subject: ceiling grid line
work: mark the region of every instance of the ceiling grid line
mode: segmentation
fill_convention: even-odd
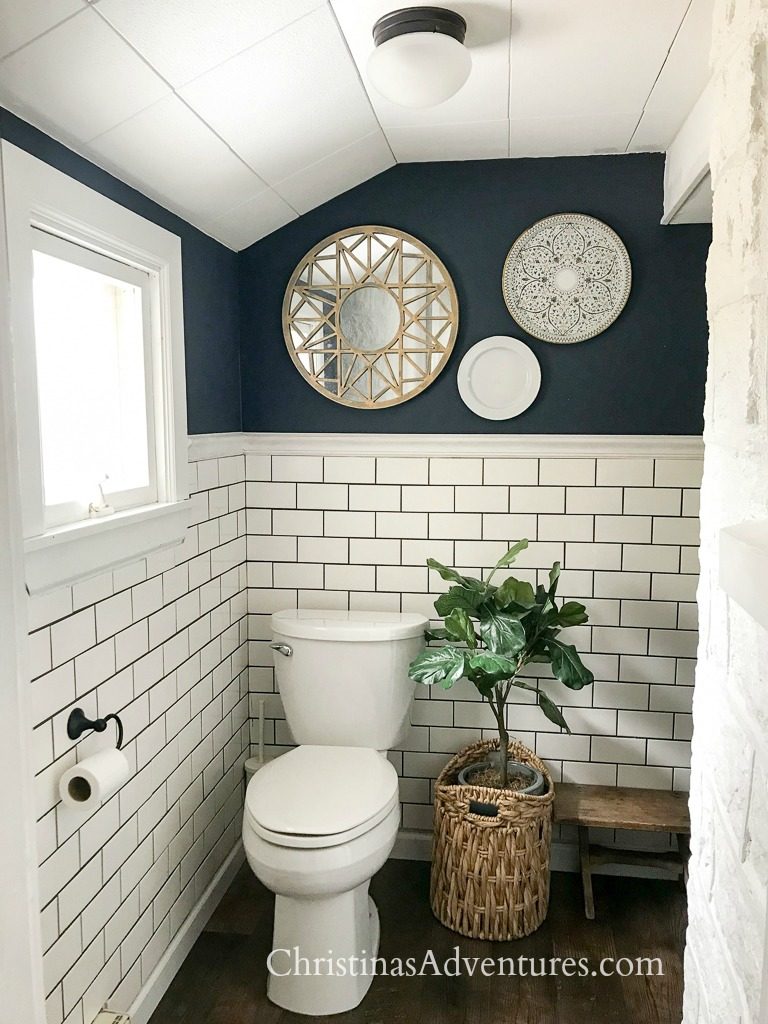
[[[393,161],[397,162],[396,158],[376,111],[371,99],[370,94],[363,80],[362,76],[351,51],[347,40],[339,21],[333,0],[329,0],[328,6],[339,33],[339,36],[354,67],[355,67],[360,85],[368,100],[371,112],[385,140]]]
[[[46,29],[9,51],[3,53],[0,59],[0,63],[15,56],[28,46],[38,41],[65,23],[79,16],[88,8],[84,7],[74,11],[70,14],[46,28]]]
[[[271,184],[265,180],[251,164],[214,128],[168,79],[155,64],[144,55],[113,23],[103,9],[93,6],[96,12],[113,32],[141,59],[159,76],[176,98],[206,129],[226,147],[233,156],[237,160],[252,174],[261,188],[261,192],[273,192],[288,206],[296,217],[300,215],[299,211]],[[307,17],[314,12],[310,11],[296,18],[227,58],[231,59],[240,55],[253,47],[258,46]],[[260,193],[256,192],[252,197],[238,200],[221,211],[218,219],[224,218],[234,213],[249,202],[258,197]],[[122,122],[113,126],[109,132],[127,122]]]
[[[111,30],[165,83],[176,98],[224,145],[229,149],[231,153],[261,181],[265,188],[270,187],[247,162],[199,113],[193,106],[189,104],[186,100],[162,73],[109,19],[98,6],[94,5],[93,8]],[[108,131],[118,128],[132,118],[128,117],[125,121],[113,125]],[[96,135],[92,141],[100,137]]]
[[[681,19],[656,76],[647,94],[638,118],[626,147],[625,152],[629,152],[633,142],[645,114],[648,104],[668,62],[674,46],[679,36],[690,10],[693,4],[693,0],[689,0]]]

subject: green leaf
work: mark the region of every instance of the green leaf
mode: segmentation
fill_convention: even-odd
[[[426,563],[428,567],[438,572],[441,578],[449,582],[453,582],[469,589],[479,591],[485,588],[482,582],[472,577],[464,577],[453,569],[446,566],[434,559],[429,558]]]
[[[409,677],[428,686],[438,682],[448,689],[464,675],[465,667],[465,652],[454,647],[449,645],[437,648],[431,648],[422,652],[410,663],[408,671]]]
[[[556,725],[570,733],[570,730],[565,719],[556,704],[542,691],[537,691],[537,700],[539,705],[547,718]]]
[[[465,610],[461,608],[456,608],[445,618],[445,628],[452,638],[465,642],[470,648],[475,648],[477,644],[477,639],[475,633],[473,624]]]
[[[553,565],[549,575],[549,596],[553,597],[557,588],[557,583],[561,574],[561,564],[557,560]]]
[[[514,605],[520,608],[531,609],[536,603],[534,590],[530,583],[518,580],[513,577],[509,577],[499,587],[495,595],[495,602],[499,608],[504,609]]]
[[[517,663],[502,655],[487,651],[480,651],[469,655],[468,660],[469,667],[472,673],[481,672],[495,680],[511,678],[517,670]]]
[[[448,630],[441,628],[434,629],[425,629],[425,639],[428,641],[449,639],[450,637]]]
[[[588,621],[588,617],[585,606],[576,601],[571,601],[563,604],[557,614],[557,621],[562,627],[566,627],[580,625]]]
[[[483,595],[473,590],[462,587],[456,586],[451,588],[445,593],[440,595],[435,602],[434,606],[439,616],[446,618],[455,608],[460,608],[471,615],[477,615],[477,609],[483,600]]]
[[[520,552],[528,547],[529,541],[526,539],[521,539],[509,549],[506,553],[496,564],[495,569],[507,567],[515,561],[516,557]]]
[[[574,646],[566,644],[553,638],[548,638],[547,644],[551,659],[553,673],[563,684],[574,690],[578,690],[594,681],[594,676],[583,664]]]
[[[506,677],[502,676],[497,676],[485,674],[480,670],[473,672],[470,670],[471,675],[469,677],[482,697],[488,699],[493,693],[496,682]]]
[[[479,630],[483,640],[491,652],[506,656],[515,655],[524,647],[526,640],[525,629],[519,618],[504,612],[497,611],[489,606],[484,606],[479,625]]]
[[[528,646],[525,655],[526,662],[551,664],[551,655],[548,646],[548,639],[556,634],[550,630],[544,630],[543,634],[534,636]]]

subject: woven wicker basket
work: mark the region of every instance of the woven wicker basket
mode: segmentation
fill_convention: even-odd
[[[549,870],[554,790],[551,776],[540,758],[516,740],[509,743],[509,754],[513,759],[529,764],[541,771],[549,785],[546,795],[531,796],[479,786],[457,786],[457,774],[464,766],[485,759],[489,751],[499,748],[498,741],[473,743],[451,759],[437,779],[430,901],[433,912],[440,922],[460,934],[477,939],[506,940],[523,937],[535,931],[546,917],[549,895]]]

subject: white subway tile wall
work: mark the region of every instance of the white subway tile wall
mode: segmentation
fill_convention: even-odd
[[[243,796],[243,763],[249,752],[245,457],[241,456],[190,464],[194,521],[184,544],[111,573],[30,601],[32,680],[30,690],[37,803],[39,871],[48,1024],[89,1024],[109,997],[125,1010],[149,978],[169,944],[240,837]],[[74,744],[66,736],[66,720],[76,705],[92,717],[118,711],[125,726],[125,751],[132,777],[121,790],[89,816],[67,809],[58,799],[58,779],[67,766],[114,741],[114,726],[100,736],[91,733]],[[295,538],[285,537],[289,571],[297,574]]]
[[[573,693],[552,679],[546,686],[571,723],[571,737],[553,727],[523,693],[509,709],[509,729],[547,760],[557,781],[687,788],[695,635],[696,460],[668,458],[396,457],[337,455],[239,455],[190,463],[194,523],[182,547],[30,601],[33,735],[48,1024],[87,1024],[108,997],[124,1009],[134,999],[240,836],[243,797],[242,766],[257,738],[256,717],[264,700],[267,753],[277,754],[293,743],[274,684],[269,619],[271,612],[289,607],[419,611],[434,618],[433,602],[444,585],[424,564],[429,555],[473,573],[485,573],[511,542],[525,535],[532,543],[514,571],[532,582],[545,578],[553,559],[563,562],[561,594],[588,604],[591,625],[569,631],[596,676],[595,686]],[[402,826],[413,831],[430,829],[433,782],[450,754],[476,738],[493,736],[493,719],[471,685],[463,680],[450,691],[417,687],[411,726],[403,748],[389,753],[401,779]],[[94,716],[117,710],[123,719],[132,777],[122,790],[86,819],[59,803],[57,781],[66,768],[111,740],[91,735],[74,744],[66,738],[66,719],[75,705]]]
[[[425,612],[434,619],[433,601],[446,585],[424,567],[428,556],[477,574],[486,572],[512,541],[524,536],[532,542],[513,570],[533,583],[544,579],[553,560],[563,562],[561,595],[585,602],[592,617],[589,626],[568,631],[597,678],[593,687],[573,693],[551,678],[545,685],[568,719],[573,735],[561,734],[523,694],[509,709],[509,728],[547,760],[556,781],[687,789],[695,632],[696,565],[683,553],[697,542],[699,460],[663,457],[530,458],[334,456],[330,454],[287,457],[258,457],[259,481],[248,479],[248,593],[252,735],[259,701],[266,700],[265,738],[271,753],[281,752],[292,742],[274,684],[269,638],[269,614],[282,606]],[[429,829],[433,782],[451,752],[476,739],[494,736],[491,712],[464,681],[449,691],[417,687],[411,730],[402,749],[390,755],[401,777],[403,828]]]

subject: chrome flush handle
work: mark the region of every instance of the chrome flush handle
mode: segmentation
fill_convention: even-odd
[[[284,656],[288,657],[292,656],[293,652],[292,647],[287,644],[281,643],[273,643],[269,646],[275,651],[278,652]]]

